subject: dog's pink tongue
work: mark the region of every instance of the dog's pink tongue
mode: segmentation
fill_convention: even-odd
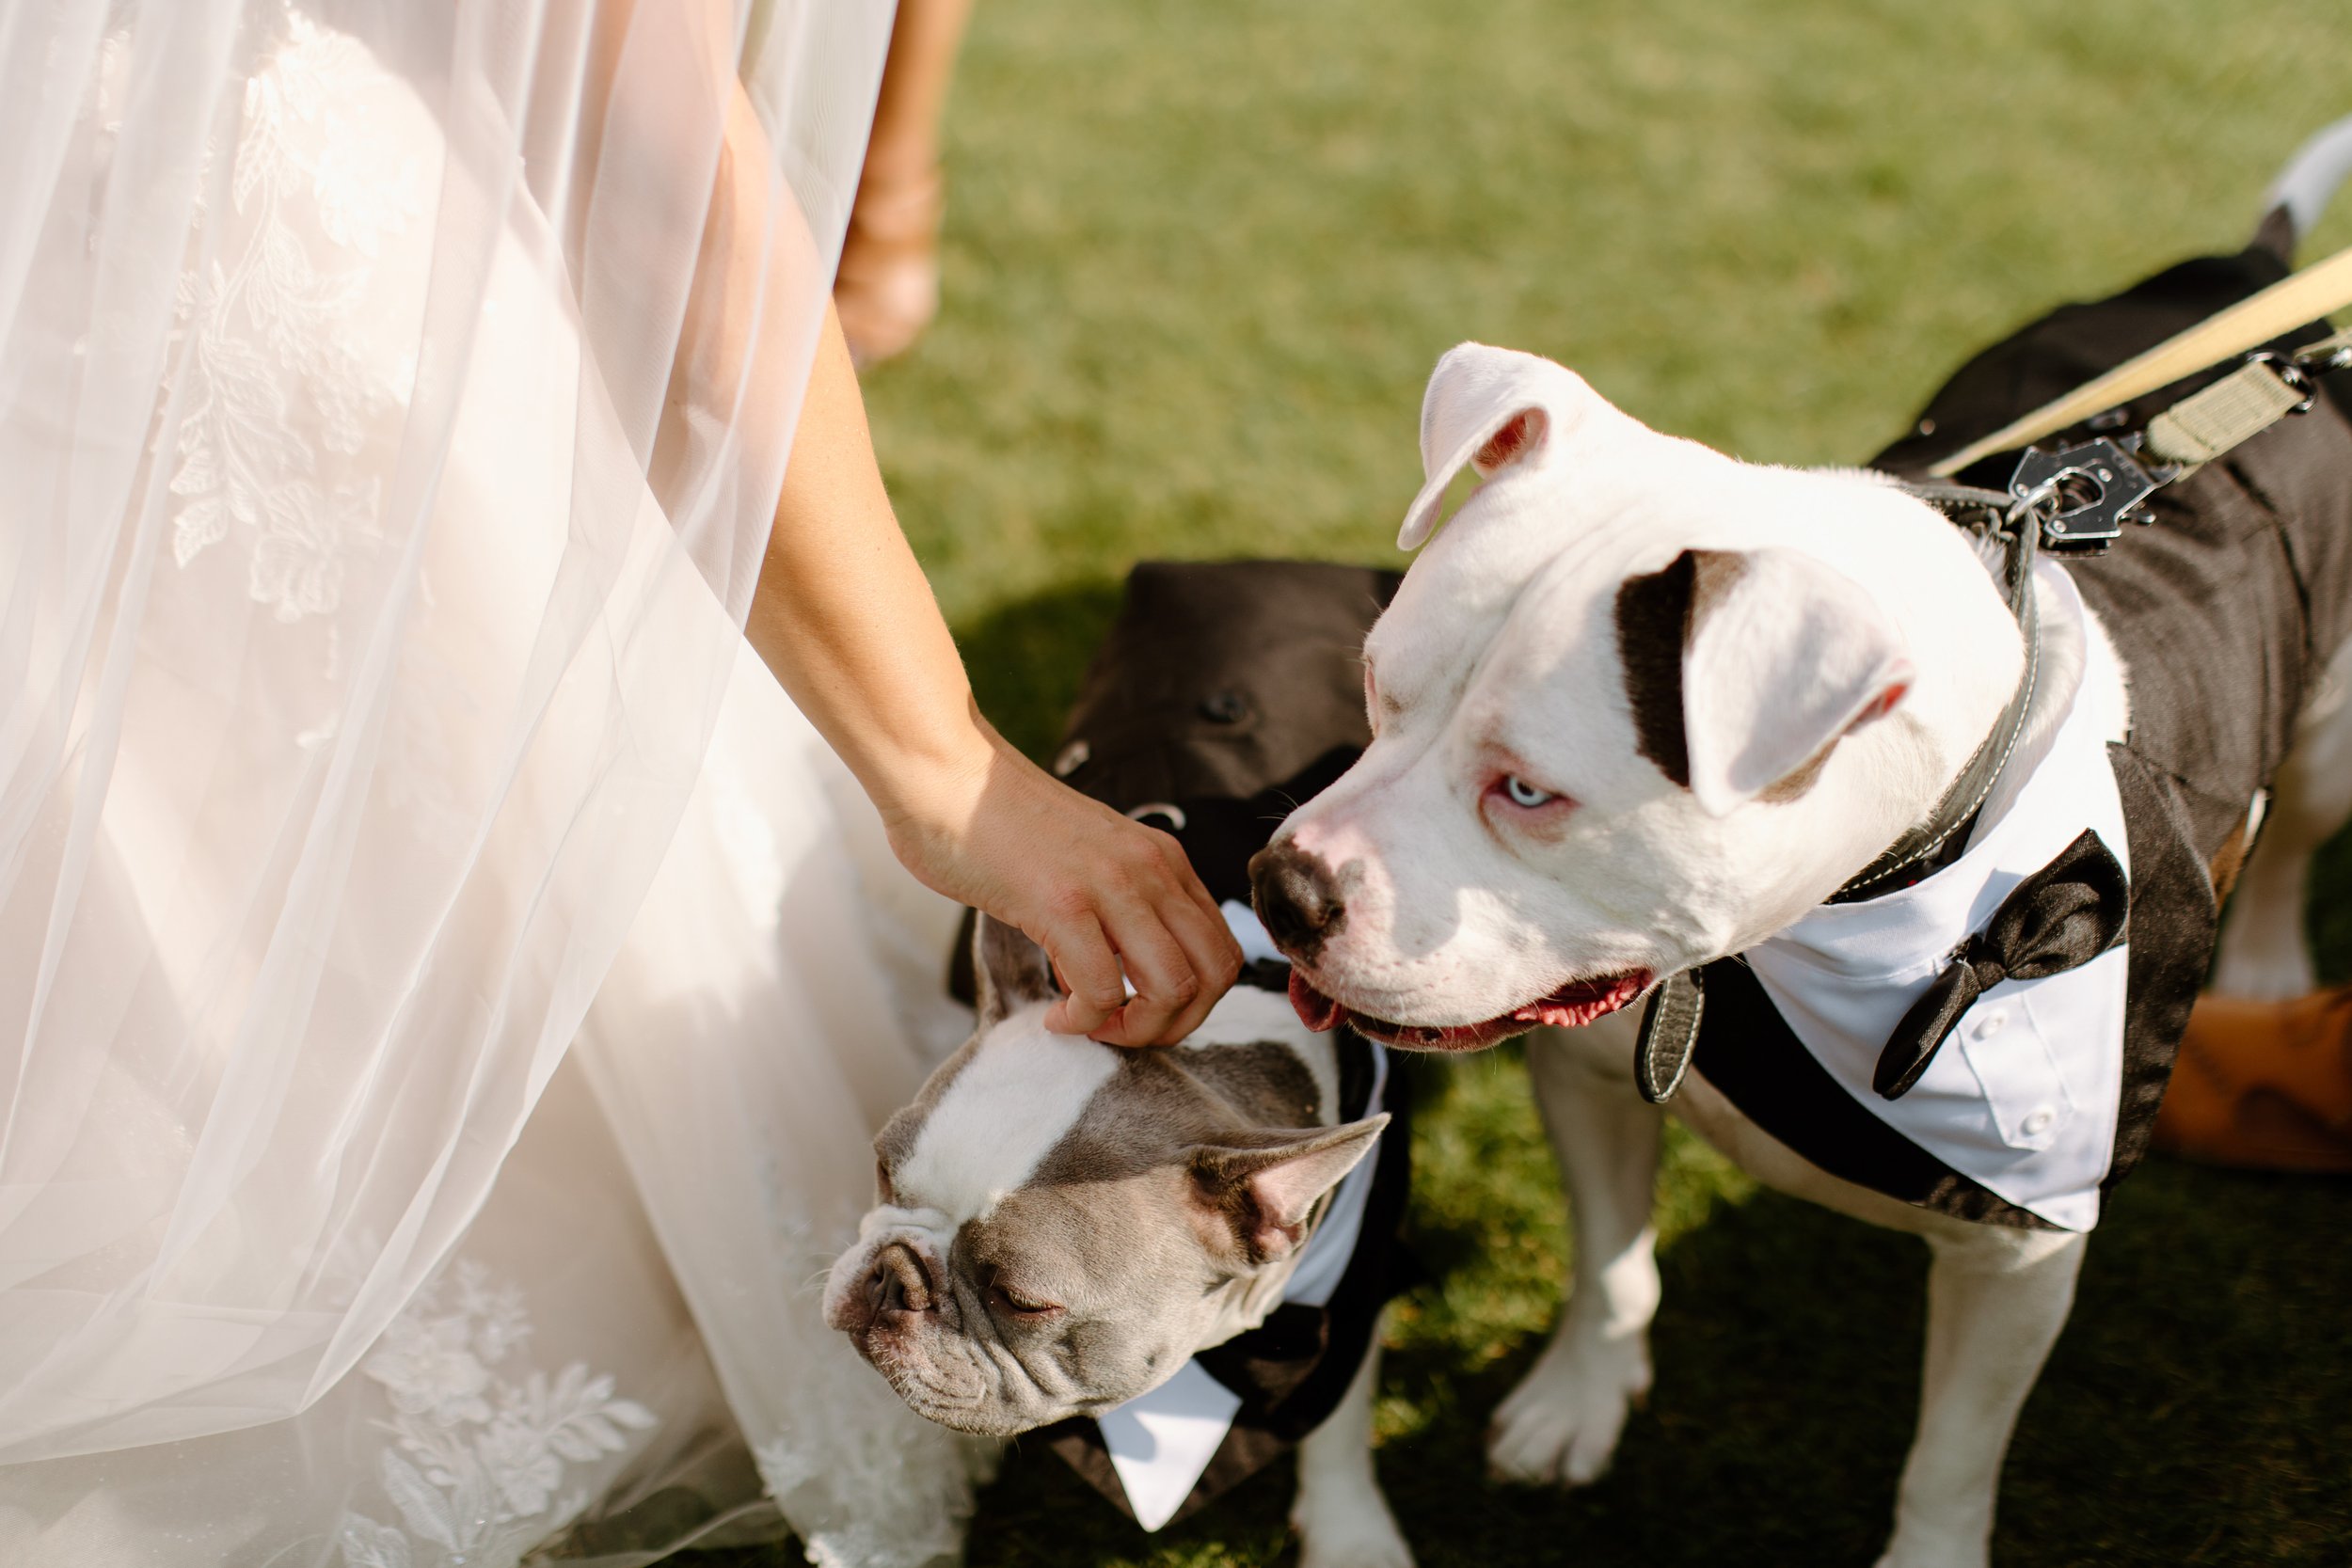
[[[1344,1016],[1344,1007],[1314,988],[1294,967],[1288,984],[1288,997],[1304,1026],[1314,1032],[1327,1032],[1338,1027]]]

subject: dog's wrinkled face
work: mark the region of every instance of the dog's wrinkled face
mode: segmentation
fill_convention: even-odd
[[[1116,1406],[1170,1378],[1194,1353],[1257,1323],[1279,1299],[1316,1216],[1315,1204],[1371,1148],[1387,1117],[1328,1127],[1336,1094],[1328,1057],[1277,997],[1236,990],[1184,1046],[1131,1052],[1045,1032],[1041,1019],[1055,992],[1042,954],[1016,931],[983,919],[977,939],[982,1001],[979,1031],[878,1136],[880,1201],[830,1275],[824,1310],[917,1413],[961,1431],[1003,1436]]]
[[[1422,420],[1427,484],[1408,515],[1401,545],[1427,537],[1454,474],[1470,463],[1486,481],[1416,562],[1364,649],[1374,742],[1352,771],[1293,816],[1253,867],[1259,914],[1295,964],[1294,1002],[1313,1027],[1341,1022],[1406,1048],[1475,1050],[1540,1022],[1576,1024],[1629,1003],[1658,977],[1741,948],[1786,925],[1892,840],[1965,758],[1946,737],[1973,724],[1979,695],[1917,667],[1886,605],[1926,575],[1937,586],[1912,626],[2000,606],[1989,577],[1956,530],[1876,475],[1762,468],[1646,429],[1558,365],[1525,355],[1464,344],[1434,373]],[[1984,688],[2005,697],[2018,650],[1990,648]]]

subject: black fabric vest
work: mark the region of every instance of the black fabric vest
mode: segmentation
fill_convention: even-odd
[[[1117,620],[1092,658],[1056,767],[1073,786],[1125,813],[1156,806],[1143,819],[1176,835],[1214,898],[1248,903],[1248,863],[1290,811],[1339,777],[1369,742],[1359,653],[1366,632],[1397,588],[1398,575],[1365,568],[1273,562],[1142,564],[1133,569]],[[1340,1403],[1371,1345],[1382,1307],[1409,1281],[1397,1242],[1409,1185],[1411,1069],[1393,1053],[1383,1103],[1393,1119],[1376,1147],[1374,1182],[1355,1250],[1327,1307],[1283,1303],[1260,1325],[1195,1358],[1242,1401],[1223,1443],[1174,1518],[1184,1518],[1311,1433]],[[1114,1505],[1132,1513],[1093,1419],[1062,1421],[1040,1434]],[[1372,1086],[1371,1047],[1344,1030],[1338,1037],[1342,1120],[1361,1117]],[[1288,968],[1263,964],[1243,981],[1283,990]]]
[[[2131,736],[2109,751],[2125,815],[2132,881],[2123,1076],[2116,1139],[2104,1192],[2141,1158],[2191,1005],[2211,961],[2220,896],[2244,856],[2248,809],[2282,763],[2313,679],[2352,629],[2352,383],[2339,375],[2311,414],[2287,420],[2151,499],[2149,526],[2131,525],[2106,554],[2064,562],[2122,657],[2130,682]],[[1736,958],[1708,966],[1706,1013],[1692,1067],[1761,1128],[1824,1170],[1901,1200],[1975,1221],[2039,1227],[2047,1224],[1959,1174],[1880,1120],[1828,1076],[1781,1019],[1754,976]],[[2238,255],[2191,260],[2106,300],[2064,307],[1969,360],[1930,402],[1913,435],[1880,454],[1872,466],[1913,478],[1954,451],[2286,275],[2285,262],[2259,245]],[[2128,407],[2130,429],[2235,366],[2232,364],[2166,388]],[[1960,476],[1966,483],[2003,489],[2015,456],[1994,456]],[[2326,334],[2316,323],[2270,345],[2286,349]]]

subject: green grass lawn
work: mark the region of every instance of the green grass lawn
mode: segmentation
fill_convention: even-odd
[[[878,445],[895,495],[998,723],[1033,752],[1049,743],[1128,564],[1144,556],[1295,555],[1391,562],[1395,524],[1419,481],[1415,431],[1422,378],[1445,346],[1473,337],[1558,356],[1639,417],[1760,460],[1854,461],[1877,450],[1964,353],[2059,300],[2107,292],[2185,254],[2241,244],[2263,183],[2303,134],[2352,107],[2352,13],[2337,0],[2108,0],[1744,6],[1702,0],[981,0],[952,113],[946,314],[915,354],[869,378]],[[1608,1479],[1575,1496],[1490,1486],[1478,1447],[1485,1418],[1534,1355],[1560,1304],[1565,1217],[1516,1053],[1416,1066],[1432,1107],[1421,1127],[1414,1244],[1436,1276],[1396,1311],[1379,1418],[1383,1481],[1422,1564],[1867,1564],[1881,1541],[1914,1411],[1924,1258],[1918,1246],[1761,1192],[1686,1139],[1667,1171],[1658,1387]],[[2090,1250],[2078,1313],[2024,1416],[2005,1490],[1995,1558],[2004,1564],[2346,1564],[2352,1542],[2352,1184],[2219,1174],[2156,1160],[2122,1187]],[[1289,1560],[1287,1468],[1260,1476],[1195,1523],[1146,1537],[1035,1449],[983,1497],[971,1554],[976,1564],[1257,1564]],[[2325,961],[2345,974],[2352,928],[2323,921]],[[2319,242],[2352,243],[2352,199]]]

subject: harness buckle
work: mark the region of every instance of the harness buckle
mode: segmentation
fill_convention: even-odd
[[[2294,353],[2291,361],[2296,370],[2308,375],[2334,373],[2352,369],[2352,333],[2338,333],[2330,337],[2304,346]]]
[[[2315,406],[2321,391],[2314,372],[2321,373],[2344,367],[2333,361],[2345,351],[2338,350],[2332,355],[2316,356],[2307,359],[2302,353],[2290,357],[2267,351],[2248,355],[2245,363],[2265,364],[2294,392],[2300,394],[2301,401],[2285,410],[2285,418],[2307,414]]]
[[[2178,472],[2168,467],[2153,473],[2133,456],[2141,443],[2137,433],[2118,440],[2103,436],[2055,450],[2029,448],[2023,451],[2007,486],[2018,512],[2038,518],[2041,547],[2054,551],[2079,554],[2102,552],[2120,537],[2123,521],[2150,522],[2140,504]]]

